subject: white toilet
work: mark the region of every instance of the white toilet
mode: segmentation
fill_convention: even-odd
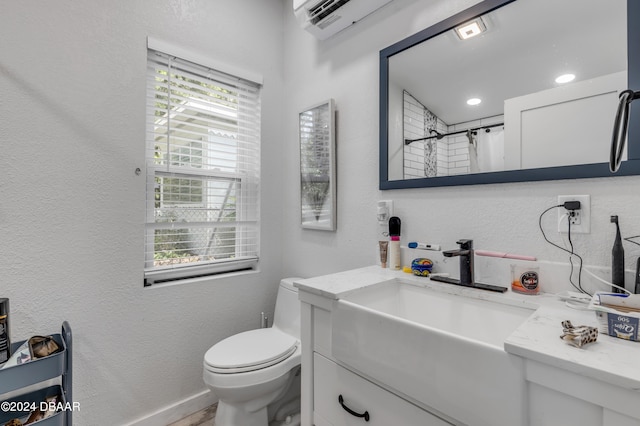
[[[300,306],[297,290],[292,284],[297,278],[282,279],[278,289],[273,326],[244,332],[229,337],[212,346],[205,354],[203,378],[205,383],[219,399],[215,420],[215,426],[251,426],[300,425],[300,360],[301,356],[300,333]]]

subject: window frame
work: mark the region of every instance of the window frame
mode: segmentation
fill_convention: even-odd
[[[247,130],[254,130],[257,134],[257,138],[248,161],[255,162],[242,171],[249,170],[254,173],[231,172],[218,169],[186,167],[172,165],[171,157],[175,155],[182,156],[183,154],[167,150],[164,164],[156,164],[153,152],[157,150],[155,112],[157,108],[152,106],[153,100],[146,101],[146,128],[145,149],[146,166],[145,249],[144,286],[149,286],[186,279],[257,270],[259,260],[260,242],[260,139],[261,118],[260,113],[262,78],[253,74],[239,71],[235,68],[222,66],[212,67],[212,61],[204,60],[203,56],[148,38],[147,61],[147,70],[150,66],[151,51],[200,67],[207,68],[211,72],[225,75],[251,85],[257,92],[254,98],[257,117],[252,117],[249,127],[238,127],[238,135]],[[226,199],[220,204],[218,220],[201,222],[196,225],[184,225],[177,229],[206,228],[215,235],[221,224],[233,228],[235,253],[234,257],[219,260],[199,261],[191,264],[177,262],[167,265],[156,265],[154,260],[156,243],[155,230],[174,228],[170,221],[165,225],[158,225],[156,218],[157,201],[156,190],[159,184],[160,202],[163,196],[163,182],[158,183],[158,179],[197,179],[202,181],[201,204],[207,205],[207,190],[214,191],[218,182],[229,181]],[[234,221],[221,221],[229,195],[234,190]],[[214,138],[220,138],[220,131],[216,134],[215,129],[206,128],[207,142],[201,140],[203,146],[208,143],[215,144]],[[147,80],[146,96],[155,99],[156,90],[152,85],[149,71],[147,71]],[[247,231],[251,236],[251,240],[256,247],[245,256],[237,256],[244,253],[248,246],[244,243]],[[205,147],[196,148],[186,145],[182,148],[191,152],[184,154],[188,158],[194,150],[205,150]],[[242,150],[244,142],[240,136],[233,147],[236,151]],[[241,123],[242,109],[238,104],[236,119]],[[242,155],[236,153],[235,162],[240,164]],[[170,134],[171,125],[167,123],[167,133]],[[200,76],[204,83],[208,77]],[[175,112],[168,106],[167,112]],[[182,201],[174,201],[178,206]]]

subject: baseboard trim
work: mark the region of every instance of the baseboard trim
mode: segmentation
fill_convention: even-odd
[[[139,418],[131,423],[128,423],[124,426],[148,426],[167,425],[177,421],[206,408],[218,401],[210,390],[205,390],[197,394],[191,396],[154,412]]]

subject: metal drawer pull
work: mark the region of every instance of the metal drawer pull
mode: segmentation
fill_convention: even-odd
[[[364,418],[364,420],[368,422],[370,418],[368,411],[366,411],[362,414],[356,412],[352,410],[344,404],[344,400],[342,395],[339,395],[338,401],[344,410],[355,417]]]

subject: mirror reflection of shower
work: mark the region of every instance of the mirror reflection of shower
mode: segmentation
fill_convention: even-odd
[[[505,170],[504,155],[504,117],[500,115],[451,125],[444,122],[405,89],[403,93],[403,137],[405,142],[403,163],[404,167],[403,178],[408,179],[500,171]]]

